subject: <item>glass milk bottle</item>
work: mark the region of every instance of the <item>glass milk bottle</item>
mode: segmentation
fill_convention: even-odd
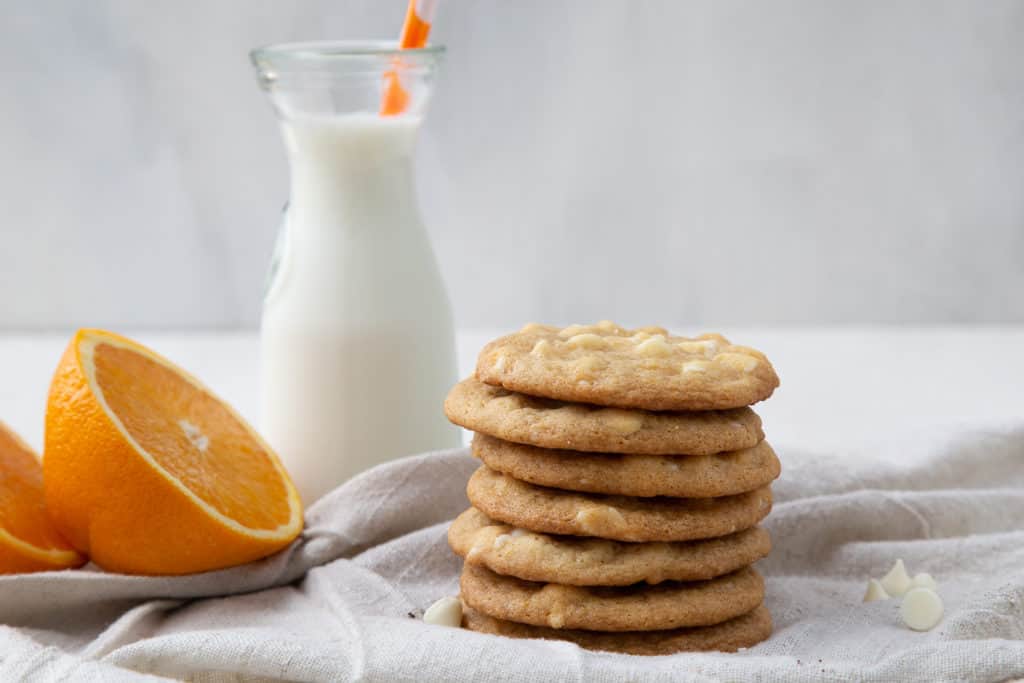
[[[451,309],[417,205],[413,168],[414,146],[443,48],[396,51],[394,44],[338,42],[276,45],[253,51],[252,60],[280,121],[290,166],[291,188],[265,296],[261,329],[262,377],[262,431],[283,459],[307,505],[360,471],[399,456],[460,445],[460,432],[446,421],[441,405],[456,376]],[[403,106],[400,113],[381,115],[382,97],[395,79]]]

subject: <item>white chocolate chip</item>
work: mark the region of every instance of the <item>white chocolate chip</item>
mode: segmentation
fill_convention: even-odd
[[[551,605],[547,615],[547,622],[550,627],[558,629],[565,626],[567,616],[571,614],[575,607],[583,598],[584,594],[583,589],[573,586],[548,583],[541,588],[540,594],[544,596],[543,601]]]
[[[759,360],[755,357],[740,353],[724,352],[714,356],[714,361],[741,371],[746,373],[750,373],[757,367]]]
[[[710,339],[703,342],[706,345],[704,353],[706,359],[712,359],[719,353],[723,345],[717,339]]]
[[[599,505],[593,505],[579,509],[574,519],[585,532],[596,536],[610,529],[616,530],[625,527],[625,520],[620,511],[609,506]]]
[[[494,538],[493,544],[493,548],[497,550],[504,546],[505,544],[511,540],[511,536],[508,534],[502,534]]]
[[[498,372],[504,371],[507,363],[507,356],[503,355],[499,355],[495,360],[493,364],[493,369]]]
[[[892,568],[880,581],[882,586],[890,596],[901,596],[905,594],[910,587],[911,582],[904,565],[902,559],[898,559]]]
[[[520,528],[515,528],[510,531],[508,535],[512,537],[517,538],[525,536],[529,533],[527,530]]]
[[[460,627],[462,622],[463,610],[461,601],[455,597],[444,597],[437,601],[428,608],[424,614],[423,621],[430,624],[453,627]]]
[[[934,590],[938,589],[938,583],[929,573],[921,572],[914,576],[910,583],[910,587],[925,587]]]
[[[558,331],[558,336],[564,339],[574,336],[583,332],[587,329],[583,326],[578,324],[573,324]]]
[[[684,362],[682,366],[682,373],[703,373],[707,371],[708,365],[708,361],[696,360]]]
[[[869,580],[868,586],[862,601],[865,603],[889,599],[890,595],[885,590],[881,583],[877,580],[873,578]]]
[[[531,351],[531,355],[543,357],[547,355],[551,349],[551,345],[549,341],[543,338],[536,343]]]
[[[571,337],[566,341],[567,345],[574,348],[597,349],[603,349],[608,345],[602,336],[592,333],[582,333]]]
[[[926,631],[932,629],[941,621],[944,611],[943,603],[938,593],[927,587],[915,587],[906,592],[900,607],[900,614],[905,625],[916,631]]]
[[[715,340],[696,340],[680,342],[676,345],[686,353],[700,354],[704,355],[707,359],[712,359],[719,349],[719,343]]]
[[[663,357],[671,354],[671,346],[665,341],[665,337],[661,335],[654,335],[643,341],[637,345],[636,350],[639,354],[650,357]]]
[[[574,365],[575,375],[577,380],[585,380],[593,378],[596,373],[603,368],[604,364],[597,358],[593,356],[585,356],[577,361]]]
[[[706,342],[698,341],[685,341],[677,343],[677,346],[685,352],[690,353],[696,353],[703,354],[707,347]]]
[[[650,338],[651,334],[647,332],[641,331],[632,335],[629,339],[636,343],[641,342]]]
[[[596,414],[601,423],[614,433],[625,436],[637,432],[642,428],[644,419],[641,413],[619,409],[610,408],[600,410]]]

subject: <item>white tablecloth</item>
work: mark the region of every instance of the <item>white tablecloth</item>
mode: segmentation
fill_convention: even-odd
[[[0,644],[0,680],[115,680],[147,673],[199,681],[252,680],[772,680],[999,680],[1024,676],[1024,409],[1020,330],[985,334],[907,332],[765,332],[736,338],[765,348],[781,372],[784,387],[760,411],[785,468],[768,523],[776,549],[759,567],[767,577],[768,603],[777,624],[772,639],[739,655],[695,654],[650,658],[588,653],[568,644],[502,639],[424,624],[405,615],[457,590],[458,562],[443,542],[447,522],[466,505],[463,486],[475,463],[460,451],[416,457],[385,465],[349,483],[309,510],[307,532],[290,550],[254,565],[193,577],[153,579],[83,571],[0,578]],[[197,373],[250,414],[255,405],[243,392],[255,386],[255,343],[250,337],[140,336]],[[899,555],[913,572],[928,571],[940,581],[947,614],[937,630],[914,633],[899,625],[896,601],[860,604],[867,576],[883,574]],[[15,426],[23,427],[41,420],[48,370],[57,361],[63,338],[0,340],[0,356],[7,364],[0,413],[17,405]],[[12,346],[25,351],[17,368]],[[11,374],[25,383],[12,390]]]
[[[0,680],[129,681],[138,671],[197,681],[301,680],[318,681],[712,681],[1001,681],[1024,673],[1024,427],[996,432],[963,433],[953,439],[913,438],[879,453],[885,464],[853,454],[841,459],[782,451],[786,472],[776,487],[777,506],[767,521],[776,548],[759,566],[767,578],[767,603],[776,621],[776,633],[766,642],[739,654],[688,654],[649,658],[586,652],[566,643],[513,640],[425,624],[408,616],[441,596],[456,593],[459,564],[444,541],[448,521],[466,505],[462,487],[476,463],[462,451],[418,456],[379,467],[344,486],[310,509],[306,534],[290,550],[260,563],[216,573],[178,578],[124,577],[89,571],[0,577],[0,621],[18,628],[0,628]],[[912,572],[927,571],[939,580],[947,614],[936,630],[918,634],[900,625],[897,600],[861,604],[866,578],[882,574],[901,556]],[[256,591],[232,597],[216,597],[239,591]]]

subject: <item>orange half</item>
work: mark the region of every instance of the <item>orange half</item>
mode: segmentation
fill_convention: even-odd
[[[55,373],[48,400],[43,468],[46,500],[58,529],[78,548],[107,570],[145,574],[182,574],[228,567],[270,555],[288,545],[303,529],[303,508],[292,481],[274,452],[243,419],[196,379],[152,351],[124,337],[101,330],[84,329],[75,334]]]
[[[0,422],[0,574],[63,569],[81,566],[87,560],[72,548],[54,527],[46,511],[44,502],[42,469],[38,458],[32,449],[4,424]]]

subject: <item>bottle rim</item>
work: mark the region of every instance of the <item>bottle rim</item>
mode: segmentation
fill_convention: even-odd
[[[404,63],[412,65],[425,65],[439,60],[446,50],[445,45],[431,45],[421,48],[401,49],[395,41],[364,41],[308,41],[271,44],[253,49],[250,53],[250,58],[254,65],[261,68],[268,67],[278,70],[329,68],[333,63],[343,68],[369,62],[375,63],[399,59]]]

